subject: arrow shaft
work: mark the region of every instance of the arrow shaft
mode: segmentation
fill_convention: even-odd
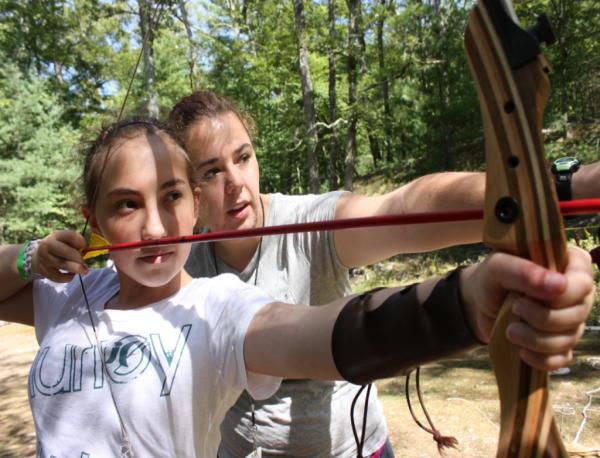
[[[481,220],[483,216],[483,209],[468,209],[439,212],[418,213],[399,215],[386,215],[294,224],[288,224],[255,228],[214,232],[181,236],[167,237],[155,240],[146,240],[84,248],[81,253],[104,250],[114,251],[183,243],[190,243],[209,242],[234,239],[283,234],[319,231],[328,231],[359,228],[406,225],[440,223],[475,220]],[[591,214],[600,212],[600,199],[582,199],[560,203],[561,213],[566,216],[571,215]]]

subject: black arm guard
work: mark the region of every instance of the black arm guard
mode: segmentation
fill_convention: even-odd
[[[418,303],[415,285],[410,286],[390,296],[375,310],[365,311],[373,291],[367,292],[350,300],[341,311],[334,326],[332,337],[332,353],[337,369],[346,380],[358,384],[365,384],[373,380],[393,376],[404,370],[439,359],[474,347],[479,344],[467,323],[459,287],[459,268],[437,283],[428,299],[422,305]]]

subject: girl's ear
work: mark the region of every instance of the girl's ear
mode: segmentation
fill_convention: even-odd
[[[87,206],[83,206],[81,210],[84,217],[87,221],[88,227],[94,232],[100,235],[102,235],[102,233],[97,223],[97,219],[95,216],[95,214],[91,212]]]

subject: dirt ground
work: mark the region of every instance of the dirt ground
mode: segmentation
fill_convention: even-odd
[[[10,458],[35,456],[35,435],[27,395],[27,378],[30,366],[34,358],[38,348],[32,328],[15,324],[11,324],[0,327],[0,458]]]
[[[436,427],[442,434],[456,436],[459,441],[458,449],[447,452],[445,457],[478,458],[493,457],[496,450],[499,412],[495,381],[488,364],[485,350],[479,350],[464,357],[425,367],[421,377],[421,387],[426,405]],[[600,457],[600,333],[589,333],[577,348],[575,363],[570,368],[570,374],[551,376],[554,411],[565,443],[573,456]],[[0,328],[0,458],[35,456],[35,436],[27,398],[27,373],[38,348],[31,328],[17,325],[7,325]],[[404,377],[380,382],[378,388],[384,407],[392,441],[398,458],[433,458],[439,456],[436,446],[430,435],[418,428],[410,416],[404,396]],[[413,404],[421,422],[425,421],[419,409],[414,395]],[[587,419],[582,426],[582,412],[591,398],[591,403],[586,412]]]

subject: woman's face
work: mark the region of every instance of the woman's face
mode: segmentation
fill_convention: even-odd
[[[234,113],[226,113],[213,118],[205,118],[193,124],[187,129],[185,137],[186,148],[193,162],[200,195],[200,213],[198,225],[209,228],[213,231],[252,228],[260,225],[259,174],[259,169],[256,155],[246,128]]]
[[[91,226],[112,244],[191,234],[193,229],[197,213],[197,198],[192,190],[188,175],[188,167],[184,153],[172,140],[164,135],[148,135],[142,133],[132,138],[117,140],[111,149],[101,181],[95,208],[90,217]],[[119,271],[127,277],[144,286],[157,287],[167,285],[182,269],[190,250],[190,244],[169,245],[113,252],[112,257]]]

